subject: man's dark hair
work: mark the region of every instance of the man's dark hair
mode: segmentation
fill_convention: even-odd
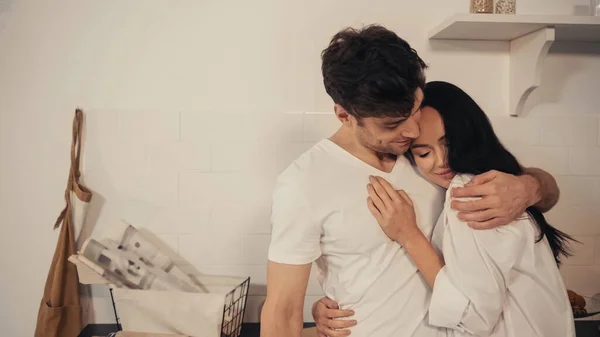
[[[408,117],[413,110],[416,90],[424,88],[425,82],[424,70],[428,67],[424,62],[405,40],[401,39],[393,32],[379,25],[371,25],[359,30],[348,28],[337,33],[332,39],[329,45],[322,53],[322,72],[326,91],[336,104],[340,104],[350,114],[358,118],[369,117]]]

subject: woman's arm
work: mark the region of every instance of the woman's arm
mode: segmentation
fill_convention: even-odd
[[[432,288],[438,273],[445,264],[428,240],[421,231],[417,225],[412,200],[402,191],[397,191],[386,181],[382,178],[377,177],[373,177],[368,187],[369,197],[368,202],[368,206],[371,212],[375,217],[388,237],[397,242],[403,246],[425,279]]]
[[[403,246],[410,256],[423,276],[428,285],[433,288],[437,275],[444,266],[444,261],[442,260],[429,241],[421,232],[420,235],[413,238],[405,242]]]
[[[444,226],[443,247],[444,266],[431,246],[417,227],[412,204],[404,192],[395,190],[381,178],[375,178],[369,187],[369,208],[387,235],[404,246],[422,272],[429,284],[434,286],[429,311],[429,323],[434,325],[468,332],[475,335],[488,335],[494,328],[502,313],[506,294],[506,281],[515,263],[520,259],[524,245],[523,226],[513,225],[487,230],[474,230],[458,218],[458,212],[450,208],[447,202],[439,226]]]

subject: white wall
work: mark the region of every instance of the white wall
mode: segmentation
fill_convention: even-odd
[[[539,166],[555,174],[563,191],[562,200],[549,216],[554,225],[578,237],[584,244],[562,270],[569,287],[588,296],[600,292],[600,170],[599,107],[600,47],[557,44],[545,64],[541,89],[533,95],[523,118],[507,117],[507,43],[427,42],[426,31],[450,14],[467,11],[468,0],[428,1],[377,0],[303,1],[262,0],[248,1],[20,1],[15,2],[0,32],[0,199],[1,233],[0,328],[5,336],[32,336],[37,308],[57,235],[50,229],[63,205],[62,195],[67,174],[71,121],[76,105],[87,110],[85,181],[95,192],[95,208],[100,206],[95,235],[121,217],[134,224],[149,228],[194,266],[205,272],[251,275],[253,284],[246,320],[257,321],[259,305],[264,295],[266,249],[269,238],[269,196],[277,173],[305,149],[337,128],[334,116],[307,112],[330,112],[332,104],[322,87],[319,55],[337,29],[380,22],[408,40],[431,66],[427,78],[453,81],[473,95],[489,113],[501,137],[525,164]],[[519,0],[519,13],[570,14],[581,11],[588,1]],[[95,287],[96,322],[113,322],[106,292]],[[313,281],[307,299],[308,306],[321,294]]]

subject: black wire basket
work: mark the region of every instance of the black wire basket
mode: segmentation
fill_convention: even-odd
[[[223,315],[221,327],[221,337],[239,337],[241,334],[243,320],[247,303],[247,299],[250,282],[250,277],[249,277],[229,293],[227,295],[225,299]]]

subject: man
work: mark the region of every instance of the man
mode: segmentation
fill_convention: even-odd
[[[398,189],[406,190],[414,202],[420,228],[429,237],[442,207],[443,193],[420,176],[403,155],[409,148],[411,141],[419,135],[418,123],[425,79],[424,70],[426,66],[409,44],[390,31],[377,25],[360,30],[347,29],[336,34],[322,56],[325,88],[335,103],[334,110],[342,125],[334,135],[321,141],[301,156],[279,176],[273,197],[272,222],[272,239],[269,252],[266,301],[262,311],[261,337],[301,337],[304,298],[312,262],[316,262],[325,295],[338,303],[342,309],[351,309],[358,324],[352,328],[352,336],[443,336],[444,332],[428,325],[426,319],[430,290],[403,248],[388,239],[369,212],[367,205],[367,186],[370,174],[382,176]],[[483,196],[483,200],[457,205],[464,212],[463,217],[472,227],[491,228],[509,223],[532,204],[547,210],[557,201],[558,189],[552,177],[541,170],[529,169],[527,175],[517,177],[491,171],[476,178],[473,186],[458,192],[457,196]]]

